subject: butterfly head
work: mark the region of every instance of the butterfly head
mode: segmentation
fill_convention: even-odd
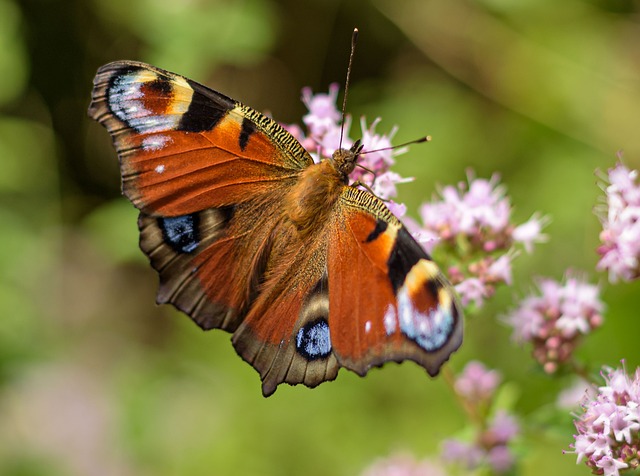
[[[358,158],[363,149],[363,145],[360,140],[356,140],[352,146],[348,149],[340,148],[335,151],[331,157],[331,161],[336,169],[342,177],[344,183],[348,183],[348,176],[355,169]]]

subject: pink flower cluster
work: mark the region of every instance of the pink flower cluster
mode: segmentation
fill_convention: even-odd
[[[503,410],[496,411],[493,417],[489,416],[495,392],[502,378],[496,370],[489,370],[479,362],[472,361],[468,363],[460,376],[456,379],[454,387],[456,392],[463,401],[465,407],[473,414],[478,426],[473,442],[468,442],[457,439],[448,439],[443,442],[442,457],[445,461],[462,466],[468,470],[474,470],[483,466],[488,467],[495,473],[500,474],[511,470],[516,461],[509,447],[509,443],[519,434],[519,426],[513,417]]]
[[[571,446],[577,457],[577,464],[583,461],[592,469],[594,474],[603,474],[607,476],[618,476],[621,471],[634,469],[640,467],[640,368],[636,370],[634,377],[629,377],[624,369],[605,369],[604,377],[606,385],[599,388],[597,395],[591,397],[587,396],[582,404],[583,412],[575,422],[578,434],[574,435],[576,441]]]
[[[606,196],[606,211],[600,218],[603,228],[600,237],[602,244],[598,249],[601,258],[598,264],[598,269],[608,271],[610,281],[615,282],[621,279],[627,281],[637,278],[640,274],[640,184],[638,184],[638,171],[629,169],[620,162],[614,168],[609,169],[607,177],[609,185],[605,188]]]
[[[441,189],[438,196],[428,203],[423,204],[420,210],[423,225],[409,223],[414,234],[428,252],[433,252],[435,247],[448,249],[451,254],[462,255],[464,266],[450,268],[448,274],[461,297],[464,306],[472,302],[479,308],[487,298],[494,294],[496,285],[503,283],[512,284],[511,262],[517,254],[515,245],[520,245],[528,252],[532,251],[534,243],[545,241],[546,236],[541,233],[547,220],[535,214],[526,222],[517,226],[511,222],[511,207],[509,199],[505,193],[505,187],[499,184],[499,177],[495,174],[490,180],[475,178],[470,172],[467,183],[461,183],[456,186],[447,186]]]
[[[310,88],[304,88],[302,92],[302,100],[309,112],[302,118],[308,132],[307,136],[298,125],[284,126],[309,151],[316,162],[329,157],[340,147],[348,149],[354,142],[349,136],[351,121],[350,115],[346,117],[343,132],[341,122],[341,114],[336,105],[339,89],[338,84],[331,84],[328,94],[313,94]],[[353,182],[359,181],[368,185],[376,195],[383,199],[388,200],[397,196],[396,185],[413,179],[404,178],[389,170],[395,162],[394,157],[406,151],[403,147],[391,150],[391,141],[397,130],[393,128],[389,134],[377,134],[375,130],[380,121],[379,117],[368,126],[364,118],[361,121],[361,141],[364,147],[358,162],[361,167],[356,167],[350,177]],[[389,207],[395,215],[402,216],[406,210],[403,205],[390,202]]]
[[[456,393],[463,398],[476,404],[482,404],[490,401],[501,381],[501,377],[499,372],[495,370],[488,370],[481,362],[475,361],[470,361],[456,380],[454,386]]]
[[[603,323],[602,313],[604,305],[599,296],[600,288],[574,276],[566,278],[564,284],[551,279],[541,279],[537,282],[539,293],[529,296],[522,300],[519,307],[506,317],[505,321],[513,327],[513,338],[519,342],[531,342],[533,346],[533,356],[549,374],[556,372],[560,364],[569,361],[581,337],[588,334]]]

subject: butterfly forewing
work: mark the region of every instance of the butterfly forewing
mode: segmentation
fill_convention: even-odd
[[[93,96],[89,111],[90,116],[103,124],[110,132],[119,155],[124,194],[144,213],[168,216],[181,216],[211,208],[233,205],[263,195],[268,195],[280,186],[279,179],[294,176],[313,160],[293,137],[273,121],[236,101],[186,78],[142,63],[130,62],[114,62],[100,68],[95,79]]]
[[[246,311],[257,289],[265,257],[270,244],[273,220],[267,219],[270,213],[280,208],[279,201],[298,172],[312,160],[301,146],[275,122],[229,98],[186,78],[143,63],[123,61],[108,64],[100,68],[96,76],[89,114],[109,130],[120,159],[124,193],[142,212],[140,216],[141,247],[160,276],[158,303],[171,303],[188,314],[203,328],[219,327],[233,332]]]

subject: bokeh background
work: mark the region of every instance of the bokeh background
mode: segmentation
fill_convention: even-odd
[[[288,123],[300,122],[305,110],[299,99],[303,85],[325,92],[331,82],[344,82],[351,30],[357,25],[361,32],[353,73],[348,110],[354,117],[383,118],[379,132],[399,125],[398,142],[431,133],[434,142],[416,146],[398,159],[397,172],[417,179],[401,188],[399,199],[409,205],[410,214],[441,185],[464,180],[469,167],[484,178],[498,171],[511,196],[516,220],[523,223],[535,210],[550,216],[549,242],[515,260],[515,285],[502,289],[483,310],[467,319],[465,344],[448,365],[458,372],[472,358],[499,369],[508,383],[504,396],[523,420],[525,430],[519,446],[518,474],[587,474],[587,468],[575,466],[574,455],[563,455],[573,432],[570,415],[555,408],[557,393],[569,380],[549,378],[537,369],[526,350],[510,342],[510,331],[498,320],[530,289],[533,276],[560,278],[568,267],[602,284],[607,306],[605,326],[587,340],[578,355],[595,367],[618,364],[623,357],[631,370],[640,363],[639,284],[610,285],[596,271],[599,224],[593,210],[602,197],[594,171],[612,166],[620,149],[630,167],[640,167],[640,3],[636,0],[242,0],[0,0],[0,474],[12,476],[103,475],[356,475],[378,458],[406,452],[420,458],[437,454],[442,439],[461,432],[467,421],[442,379],[431,379],[412,362],[375,369],[364,379],[342,370],[337,381],[313,389],[283,386],[269,399],[261,398],[258,373],[236,356],[226,332],[204,332],[169,307],[154,306],[157,278],[137,246],[136,211],[120,196],[117,160],[106,131],[85,116],[97,66],[116,59],[141,60],[189,76]]]

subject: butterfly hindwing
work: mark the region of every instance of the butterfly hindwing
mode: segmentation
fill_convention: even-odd
[[[387,361],[413,360],[424,367],[432,377],[437,374],[442,364],[461,345],[462,335],[461,313],[452,289],[436,265],[402,225],[379,199],[362,190],[346,187],[338,204],[339,216],[329,249],[328,260],[331,317],[330,325],[333,348],[340,365],[363,375],[373,366],[378,366]]]
[[[287,383],[293,385],[301,383],[309,387],[313,387],[336,378],[339,366],[333,351],[328,323],[329,311],[329,301],[326,284],[326,278],[322,278],[313,289],[307,290],[306,294],[286,290],[272,302],[262,315],[250,313],[246,320],[234,335],[233,342],[238,353],[258,371],[261,377],[263,396],[270,396],[280,383]]]
[[[143,63],[121,61],[108,64],[99,69],[94,82],[94,91],[88,114],[109,129],[120,158],[123,192],[140,210],[151,215],[182,216],[207,209],[234,205],[261,195],[268,195],[281,186],[279,180],[293,177],[313,160],[293,137],[274,121],[246,106],[187,78]]]
[[[169,217],[151,216],[141,213],[138,222],[140,230],[140,247],[148,257],[153,268],[158,272],[160,281],[157,297],[158,304],[172,303],[175,307],[189,315],[202,329],[221,328],[232,332],[237,326],[238,308],[227,300],[212,299],[210,290],[206,289],[200,277],[202,264],[197,263],[199,256],[204,256],[199,251],[206,248],[220,247],[220,239],[225,232],[230,218],[230,210],[220,209],[211,209],[203,212],[177,217]],[[204,266],[217,266],[218,263],[205,262]]]
[[[276,232],[279,239],[275,242],[260,291],[248,314],[233,336],[233,343],[238,353],[260,373],[264,396],[272,394],[280,383],[299,384],[314,387],[325,381],[336,379],[339,367],[333,352],[329,329],[329,291],[326,273],[327,241],[323,238],[325,230],[320,230],[317,236],[310,240],[302,240],[294,226],[286,220]]]
[[[140,245],[161,278],[157,298],[158,303],[171,303],[190,316],[204,329],[220,328],[233,332],[247,313],[261,289],[263,281],[279,255],[274,249],[274,243],[278,241],[281,211],[282,195],[275,193],[264,199],[254,199],[238,205],[207,210],[177,217],[151,216],[141,213],[139,223],[141,234]]]

